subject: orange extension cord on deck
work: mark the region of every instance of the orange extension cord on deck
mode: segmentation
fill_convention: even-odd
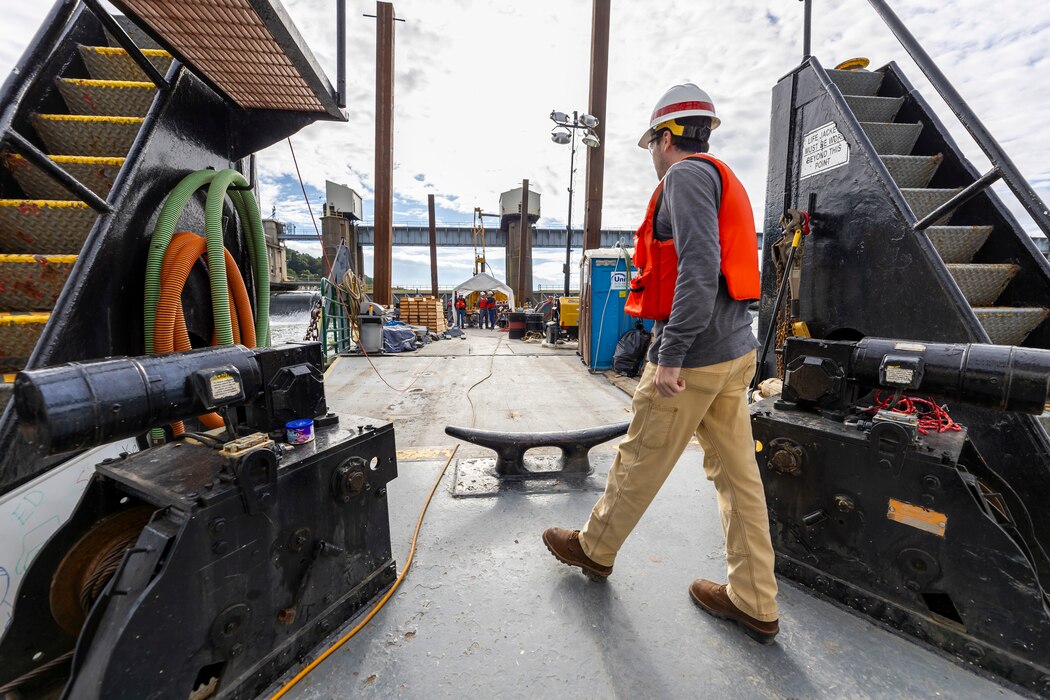
[[[191,232],[177,232],[163,257],[160,295],[157,306],[154,335],[154,354],[158,355],[192,349],[186,326],[181,295],[190,273],[196,262],[206,254],[206,239]],[[255,327],[252,309],[245,283],[239,269],[228,250],[225,250],[225,261],[234,337],[234,342],[250,348],[256,345]],[[216,413],[208,413],[197,418],[209,429],[220,428],[224,422]],[[180,435],[186,430],[180,420],[172,425],[175,436]],[[213,335],[212,344],[216,344]]]

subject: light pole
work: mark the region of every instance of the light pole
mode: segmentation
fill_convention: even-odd
[[[551,111],[550,118],[557,126],[551,130],[551,140],[560,145],[571,144],[568,217],[567,222],[566,261],[564,265],[564,295],[568,296],[570,292],[570,271],[572,230],[571,226],[575,168],[576,134],[577,130],[586,130],[581,140],[586,147],[593,148],[601,145],[597,135],[592,129],[598,125],[598,119],[589,114],[573,111],[571,117],[566,113]]]

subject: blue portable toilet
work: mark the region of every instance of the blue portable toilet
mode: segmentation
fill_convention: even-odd
[[[610,369],[618,340],[627,331],[634,328],[637,319],[626,314],[624,310],[627,296],[628,280],[639,272],[631,264],[632,251],[629,247],[585,250],[581,265],[580,355],[586,365],[595,371]],[[653,323],[647,320],[644,324],[647,330],[651,331]]]

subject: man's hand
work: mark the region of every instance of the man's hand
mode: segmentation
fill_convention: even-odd
[[[685,389],[685,381],[679,377],[680,371],[680,367],[671,367],[656,365],[655,375],[653,381],[653,383],[658,393],[665,398],[669,398],[679,393]]]

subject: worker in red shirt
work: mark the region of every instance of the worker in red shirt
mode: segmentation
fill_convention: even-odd
[[[479,328],[483,328],[487,327],[488,307],[487,292],[482,291],[479,296],[478,306],[479,310],[479,323],[478,321]]]
[[[464,297],[458,296],[455,302],[455,306],[457,318],[457,324],[460,329],[465,328],[466,304]]]

